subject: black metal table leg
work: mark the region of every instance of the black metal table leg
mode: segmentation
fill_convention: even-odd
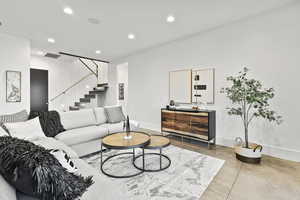
[[[101,169],[102,173],[108,176],[108,177],[117,178],[130,178],[141,174],[145,171],[143,169],[139,169],[138,168],[139,172],[129,175],[121,176],[111,174],[107,172],[103,169],[104,164],[111,159],[115,157],[127,154],[133,154],[133,152],[123,152],[125,153],[121,153],[115,154],[104,159],[102,163],[101,164]],[[135,158],[136,160],[136,157]]]
[[[160,171],[162,168],[162,149],[160,147]]]
[[[135,148],[133,148],[133,161],[135,158]]]
[[[145,170],[145,152],[144,148],[142,149],[143,155],[143,170]],[[133,161],[134,163],[134,160]]]
[[[101,160],[100,164],[102,167],[103,155],[103,149],[102,140],[101,143],[101,153],[99,154],[101,154],[100,158]]]
[[[162,153],[162,149],[160,149],[160,153],[144,153],[144,149],[143,148],[143,153],[135,157],[135,160],[134,158],[133,163],[134,167],[145,172],[157,172],[162,171],[170,167],[171,163],[171,161],[169,157],[163,154]],[[156,155],[160,157],[160,164],[159,169],[152,170],[150,169],[145,169],[145,156],[148,155]],[[140,167],[135,164],[136,160],[140,158],[141,156],[143,160],[142,159],[143,164],[142,162],[142,167]],[[163,156],[166,160],[167,158],[168,163],[164,168],[162,165],[162,160]]]

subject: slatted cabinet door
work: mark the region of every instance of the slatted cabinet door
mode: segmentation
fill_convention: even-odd
[[[175,130],[182,132],[188,133],[191,132],[192,128],[191,130],[191,117],[189,113],[181,112],[175,112],[176,121],[175,126]]]
[[[175,121],[176,117],[175,112],[171,111],[170,111],[164,110],[166,111],[163,111],[161,115],[163,116],[161,116],[162,122],[162,129],[165,129],[165,131],[174,130],[175,128]]]
[[[191,132],[195,134],[200,138],[207,140],[208,140],[209,132],[209,122],[208,113],[192,113],[191,116]]]
[[[215,140],[215,125],[216,127],[215,118],[215,111],[184,111],[172,110],[162,109],[161,113],[162,119],[161,127],[162,125],[162,131],[171,133],[175,133],[191,137],[200,139],[205,141],[209,141],[213,139]]]

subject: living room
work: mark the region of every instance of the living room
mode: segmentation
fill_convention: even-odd
[[[299,97],[297,85],[300,43],[299,34],[300,2],[296,0],[194,1],[189,2],[173,1],[158,2],[154,1],[91,1],[85,2],[64,0],[39,2],[31,0],[23,2],[13,1],[1,1],[0,15],[0,123],[6,130],[0,127],[0,200],[45,199],[111,199],[232,199],[300,199],[300,151],[297,121],[300,111],[297,107]],[[31,178],[22,175],[35,171],[32,167],[27,172],[17,170],[16,158],[20,156],[26,165],[25,154],[34,156],[49,155],[44,162],[55,162],[62,177],[72,176],[73,185],[68,178],[53,193],[48,190],[58,182],[51,175],[54,168],[48,167],[48,177],[43,181],[30,174]],[[67,155],[67,161],[58,159],[60,155]],[[36,150],[28,153],[27,145]],[[31,131],[20,134],[26,128]],[[14,173],[21,177],[18,181]]]

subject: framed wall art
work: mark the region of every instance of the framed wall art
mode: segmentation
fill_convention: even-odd
[[[119,83],[119,100],[124,100],[124,83]]]
[[[6,102],[14,103],[17,102],[21,102],[21,72],[17,71],[6,71]]]
[[[214,104],[215,98],[215,69],[193,69],[192,72],[192,103],[196,103],[200,102],[206,104]]]
[[[192,74],[190,69],[185,70],[171,71],[169,74],[169,100],[172,100],[176,102],[177,103],[191,103],[191,82]]]

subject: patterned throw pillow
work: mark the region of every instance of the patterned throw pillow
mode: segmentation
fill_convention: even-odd
[[[0,173],[6,180],[9,183],[19,191],[30,196],[35,197],[41,200],[72,200],[79,199],[93,183],[92,176],[84,177],[79,174],[69,173],[49,151],[42,147],[34,144],[28,141],[7,136],[5,137],[0,137]]]
[[[22,111],[12,114],[2,115],[0,117],[0,126],[8,133],[9,133],[8,131],[3,124],[6,123],[23,122],[28,120],[28,114],[26,110],[22,110]]]
[[[123,113],[122,108],[121,106],[106,106],[108,107],[104,107],[108,122],[111,123],[118,123],[125,120],[126,119]]]
[[[64,150],[54,149],[49,152],[60,162],[60,164],[66,169],[67,169],[68,172],[73,173],[77,172],[78,170],[78,169],[74,164],[73,162]]]

